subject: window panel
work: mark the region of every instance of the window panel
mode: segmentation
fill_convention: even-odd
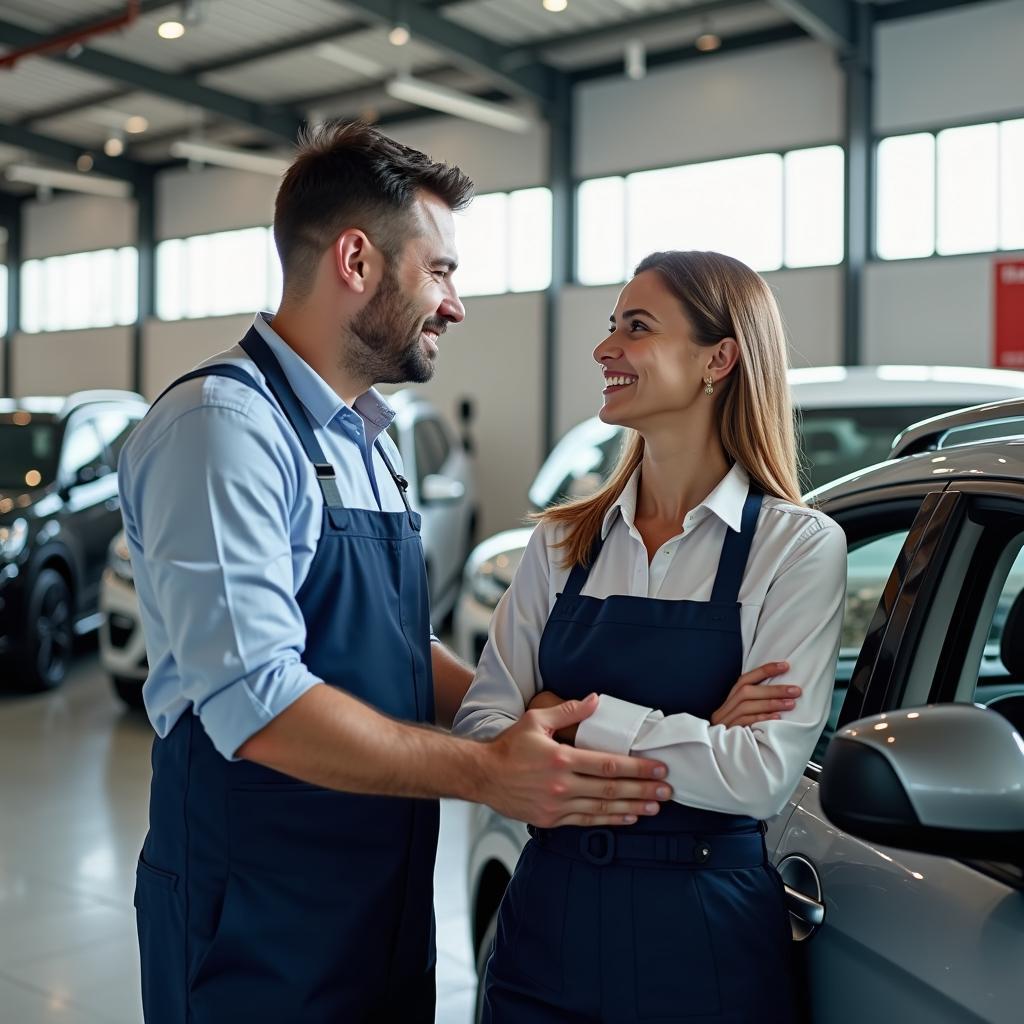
[[[999,212],[1000,216],[999,233],[999,245],[1005,249],[1024,249],[1024,119],[1003,122],[1000,126],[1000,153],[1001,175]]]
[[[8,297],[7,293],[8,281],[8,269],[6,264],[0,264],[0,336],[6,335],[8,328]]]
[[[935,140],[931,134],[920,133],[883,139],[877,149],[877,189],[876,232],[878,256],[883,259],[897,259],[932,255],[935,248]]]
[[[185,242],[181,239],[171,239],[159,243],[156,248],[156,312],[159,319],[168,321],[181,319],[184,315]]]
[[[782,158],[777,154],[761,155],[633,174],[627,178],[627,252],[630,265],[634,265],[650,252],[665,249],[712,250],[731,255],[759,271],[778,269],[782,264]]]
[[[505,293],[508,289],[508,220],[509,196],[505,193],[495,193],[476,197],[467,209],[455,214],[456,242],[460,264],[455,276],[455,285],[460,295],[465,296]]]
[[[21,297],[21,329],[28,333],[35,333],[42,330],[42,311],[45,307],[44,294],[44,280],[42,260],[30,260],[22,263],[20,275]]]
[[[785,266],[800,267],[835,265],[842,261],[844,253],[844,152],[841,146],[828,146],[789,152],[784,156],[785,196]]]
[[[937,204],[938,216],[936,250],[942,254],[988,251],[998,248],[998,193],[999,129],[995,123],[945,130],[937,135]]]
[[[577,195],[577,276],[580,283],[586,285],[599,285],[623,282],[629,276],[625,258],[626,248],[625,179],[620,176],[587,180],[580,184]]]
[[[513,292],[537,291],[546,289],[551,283],[552,195],[549,188],[535,188],[515,191],[508,195],[509,267],[508,289]]]

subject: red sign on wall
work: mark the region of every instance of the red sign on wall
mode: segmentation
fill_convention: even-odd
[[[994,327],[995,331],[994,366],[999,367],[1024,370],[1024,260],[998,260],[994,262],[995,276],[995,294]]]

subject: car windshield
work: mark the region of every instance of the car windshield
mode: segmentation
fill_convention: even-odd
[[[48,484],[55,478],[56,469],[58,437],[55,425],[51,423],[28,423],[23,425],[10,421],[0,420],[0,489],[16,490]]]
[[[949,411],[949,406],[905,406],[802,409],[798,416],[799,429],[798,434],[804,455],[800,484],[808,491],[888,458],[894,438],[911,424]]]

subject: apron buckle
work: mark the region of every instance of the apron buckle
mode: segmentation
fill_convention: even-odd
[[[584,859],[595,866],[603,866],[611,863],[615,854],[615,835],[610,829],[593,829],[583,833],[580,838],[580,852]]]

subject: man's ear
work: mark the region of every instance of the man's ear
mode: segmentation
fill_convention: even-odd
[[[336,240],[332,249],[336,273],[340,282],[356,294],[363,295],[369,289],[374,273],[377,253],[365,233],[359,229],[353,228],[344,231]]]

